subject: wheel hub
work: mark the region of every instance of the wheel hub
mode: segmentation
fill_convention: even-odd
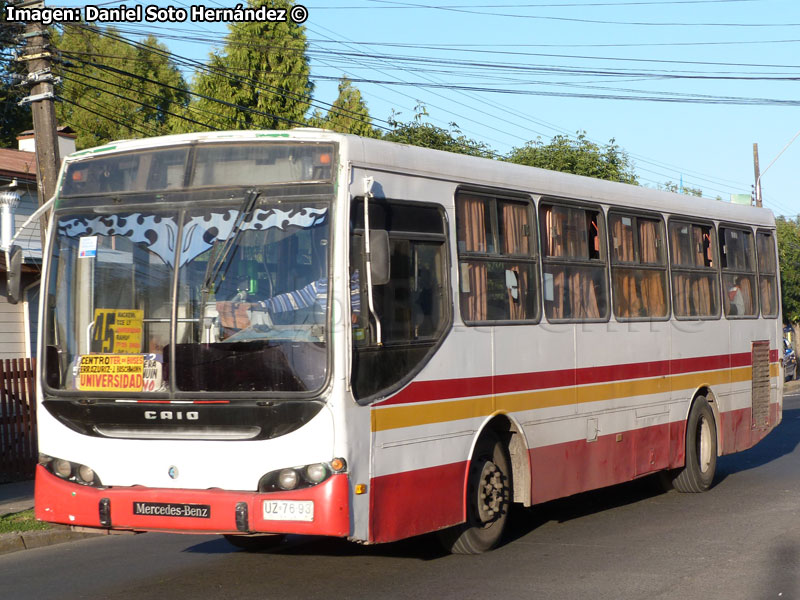
[[[503,475],[499,468],[492,462],[488,461],[484,465],[482,469],[479,481],[478,498],[478,514],[482,523],[488,523],[497,519],[501,514],[504,502],[504,486]]]

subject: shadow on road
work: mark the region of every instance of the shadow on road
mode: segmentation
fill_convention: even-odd
[[[433,533],[392,543],[373,545],[363,545],[336,538],[293,536],[288,536],[284,543],[273,549],[256,552],[245,552],[236,549],[223,538],[205,542],[189,547],[185,551],[190,553],[223,554],[238,552],[245,554],[275,554],[286,555],[352,557],[367,556],[391,558],[412,558],[425,561],[441,558],[448,555],[443,549]]]

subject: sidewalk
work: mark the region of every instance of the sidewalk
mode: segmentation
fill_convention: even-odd
[[[28,481],[0,484],[0,516],[30,509],[34,507],[34,480]]]
[[[61,543],[94,536],[99,534],[72,531],[68,526],[52,525],[49,530],[32,531],[17,533],[0,533],[0,555],[13,552]],[[34,505],[34,481],[28,481],[0,484],[0,517],[10,514],[32,509]]]

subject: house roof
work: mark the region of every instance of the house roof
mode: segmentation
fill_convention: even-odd
[[[35,153],[22,151],[14,149],[4,149],[0,148],[0,175],[15,177],[32,181],[36,181],[36,168]]]
[[[63,137],[75,138],[77,135],[75,131],[67,125],[57,126],[57,134]],[[17,136],[17,140],[34,137],[35,133],[33,129],[29,129],[22,132]]]

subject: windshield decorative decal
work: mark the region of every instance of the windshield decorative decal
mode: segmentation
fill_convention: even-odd
[[[144,243],[169,266],[173,267],[178,226],[174,219],[157,215],[143,215],[138,212],[127,215],[105,215],[92,218],[80,217],[59,219],[58,235],[74,238],[117,235],[126,237],[135,243]],[[179,266],[182,266],[212,247],[214,241],[225,241],[230,234],[238,212],[235,208],[192,218],[185,225]],[[309,228],[322,224],[327,216],[327,207],[298,207],[285,210],[276,208],[256,209],[250,218],[241,226],[241,230],[258,230],[279,229],[284,231]]]

